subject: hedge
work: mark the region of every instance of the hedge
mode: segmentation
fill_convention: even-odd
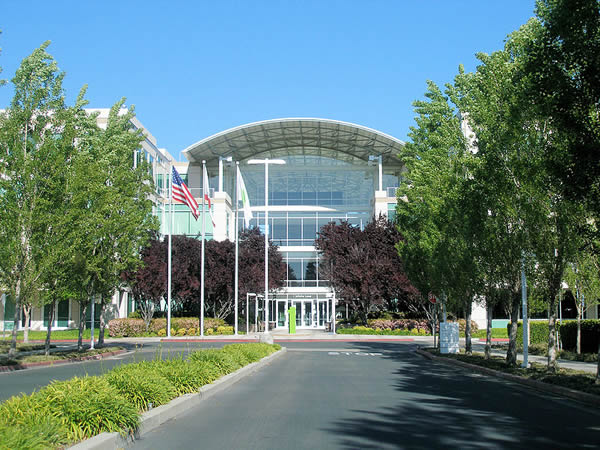
[[[281,348],[277,345],[251,343],[228,345],[219,350],[213,349],[192,352],[186,360],[180,357],[167,360],[146,361],[119,366],[101,376],[75,377],[66,381],[54,382],[34,394],[15,396],[0,404],[0,449],[63,448],[103,432],[132,433],[138,428],[141,413],[153,406],[166,403],[178,395],[195,392],[201,387],[249,363],[257,361]]]
[[[336,331],[337,334],[369,335],[384,335],[407,336],[423,336],[428,334],[428,330],[424,328],[418,329],[419,328],[414,328],[410,330],[397,329],[393,330],[387,329],[377,329],[361,326],[357,326],[350,328],[337,328]]]
[[[373,329],[394,331],[395,330],[399,330],[410,331],[414,329],[421,330],[426,330],[428,333],[430,329],[429,324],[426,320],[402,319],[369,319],[367,322],[369,327]]]
[[[532,344],[547,344],[549,340],[549,334],[548,321],[531,321],[530,319],[529,324],[529,334],[530,332],[529,341]],[[517,331],[517,343],[522,345],[523,341],[523,325],[522,321],[519,321]],[[509,337],[510,335],[510,321],[507,325],[507,331]]]
[[[598,344],[600,340],[600,320],[594,319],[581,320],[581,349],[582,353],[598,353]],[[557,324],[563,350],[572,351],[576,351],[577,327],[577,320],[567,320]],[[530,331],[530,344],[543,344],[547,345],[549,340],[549,335],[548,320],[542,321],[529,321]],[[522,321],[518,321],[517,342],[522,345],[523,339]],[[510,322],[507,326],[507,331],[510,336]]]
[[[582,353],[597,353],[600,337],[600,320],[594,319],[581,320],[581,349]],[[576,351],[577,327],[577,320],[570,320],[568,321],[563,321],[560,327],[560,332],[562,347],[565,350],[572,351]]]
[[[108,322],[109,334],[112,337],[131,337],[142,336],[146,334],[145,322],[141,319],[131,318],[122,318],[120,319],[113,319]],[[199,335],[199,319],[194,317],[188,318],[175,317],[171,319],[171,327],[172,335]],[[204,325],[205,334],[233,334],[233,327],[228,327],[223,319],[211,318],[204,318]],[[159,336],[166,335],[166,324],[167,320],[164,318],[151,319],[148,332]]]

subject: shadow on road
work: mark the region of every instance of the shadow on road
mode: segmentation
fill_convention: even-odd
[[[382,410],[366,410],[358,408],[350,411],[352,417],[340,420],[324,430],[339,436],[339,445],[343,448],[409,448],[413,449],[450,448],[470,449],[482,448],[595,448],[600,442],[600,416],[597,411],[572,405],[570,401],[557,399],[546,394],[530,392],[525,388],[505,381],[479,375],[426,360],[403,347],[392,344],[372,343],[355,343],[355,347],[365,352],[383,351],[383,357],[391,359],[398,363],[393,382],[400,399],[395,407]]]

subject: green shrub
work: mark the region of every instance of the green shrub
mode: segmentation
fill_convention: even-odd
[[[206,361],[218,367],[222,375],[230,373],[240,368],[241,365],[237,359],[229,353],[221,350],[213,349],[208,349],[204,350],[195,351],[188,356],[191,361]]]
[[[128,318],[124,318],[120,319],[113,319],[109,321],[108,326],[109,330],[109,334],[111,337],[120,336],[127,337],[131,337],[143,335],[146,331],[146,327],[145,323],[142,319]]]
[[[212,329],[215,330],[220,326],[225,326],[227,325],[225,321],[225,320],[217,318],[205,317],[204,320],[204,330]],[[195,325],[198,327],[199,329],[199,325]]]
[[[39,395],[34,394],[28,395],[22,395],[10,398],[0,406],[0,449],[45,449],[65,446],[68,442],[68,431],[63,422],[57,417],[51,414],[47,404],[42,404]]]
[[[244,365],[258,361],[264,357],[278,350],[275,346],[262,343],[257,343],[255,344],[230,344],[223,347],[222,351],[232,354]]]
[[[172,335],[178,334],[179,330],[183,328],[187,330],[190,328],[199,328],[199,319],[194,317],[176,317],[171,319]],[[166,318],[157,318],[152,320],[149,327],[150,331],[154,333],[158,333],[162,329],[167,329],[166,325],[167,321]]]
[[[232,326],[218,326],[216,330],[217,334],[222,335],[226,335],[233,334],[234,332],[234,327]]]
[[[137,319],[141,319],[142,318],[139,312],[140,311],[131,311],[127,316],[127,318]]]
[[[220,377],[220,370],[213,365],[205,362],[193,362],[189,360],[184,360],[180,358],[173,358],[175,359],[160,361],[155,361],[153,369],[157,371],[160,375],[168,380],[174,387],[178,395],[181,395],[198,391],[203,385],[211,383]]]
[[[139,416],[133,405],[126,400],[104,377],[92,377],[86,376],[81,378],[75,377],[70,380],[52,383],[34,395],[39,396],[42,405],[46,405],[51,414],[60,419],[67,430],[69,441],[76,442],[91,437],[102,432],[133,432],[139,424]]]
[[[532,344],[547,344],[549,340],[549,334],[548,321],[533,321],[529,320],[529,332],[530,330],[529,343]],[[522,346],[523,340],[523,325],[522,321],[518,321],[517,338],[517,344]],[[507,325],[507,333],[510,337],[510,321]]]
[[[582,353],[597,353],[600,336],[600,320],[594,319],[581,320],[581,349]],[[563,321],[560,327],[560,336],[563,349],[569,351],[576,351],[577,329],[577,320],[569,320],[567,321]]]
[[[141,412],[147,410],[150,404],[154,407],[167,403],[177,396],[177,391],[174,385],[166,378],[161,375],[161,374],[151,362],[143,361],[143,362],[118,366],[110,371],[105,376],[111,386],[115,388],[123,398],[127,399],[130,403],[134,405],[136,410]]]

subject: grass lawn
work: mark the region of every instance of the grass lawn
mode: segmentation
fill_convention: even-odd
[[[501,338],[508,339],[508,335],[507,330],[506,328],[492,328],[492,338],[499,339],[497,338],[503,339]],[[486,339],[486,329],[481,329],[476,332],[472,333],[472,338]],[[464,333],[461,333],[462,337],[464,337]]]
[[[485,360],[483,353],[474,353],[471,357],[463,353],[459,354],[440,354],[438,349],[424,349],[427,351],[438,356],[456,359],[468,363],[485,367],[499,371],[539,381],[589,393],[591,394],[600,395],[600,385],[595,384],[595,375],[586,372],[563,368],[561,368],[554,374],[548,372],[546,365],[531,362],[531,366],[528,370],[520,367],[508,367],[503,357],[493,356],[490,360]]]
[[[18,342],[16,347],[18,352],[24,352],[42,350],[45,348],[44,344],[26,344]],[[6,340],[0,340],[0,355],[8,353],[10,346],[10,341]],[[55,347],[55,345],[50,345],[51,348]]]
[[[43,354],[43,347],[38,354],[22,355],[21,356],[17,353],[14,357],[10,358],[5,354],[0,356],[0,366],[15,365],[37,362],[55,361],[69,359],[76,359],[87,356],[91,356],[114,351],[120,350],[124,347],[114,346],[91,350],[86,350],[82,352],[79,352],[71,350],[58,352],[54,352],[47,356]]]
[[[560,350],[557,355],[558,359],[573,361],[590,362],[598,362],[598,353],[584,353],[578,354],[575,352],[564,350]],[[547,344],[530,344],[528,347],[529,354],[540,356],[548,356]],[[500,348],[504,350],[508,350],[508,343],[500,346],[495,346],[496,348]],[[517,352],[522,353],[524,348],[519,344],[517,347]]]
[[[51,332],[51,339],[55,340],[68,339],[78,339],[78,329],[71,329],[69,330],[57,330]],[[29,331],[29,340],[45,340],[47,333],[46,331]],[[11,332],[7,331],[4,336],[4,339],[0,334],[0,342],[7,340],[10,341],[11,337]],[[83,331],[83,339],[91,339],[91,330],[87,329]],[[19,331],[17,334],[17,340],[23,341],[23,331]],[[99,330],[95,328],[94,333],[96,338],[99,334]],[[106,332],[104,337],[108,337],[108,333]]]

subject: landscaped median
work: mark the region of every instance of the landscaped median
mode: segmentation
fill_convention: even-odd
[[[555,373],[548,372],[546,366],[538,363],[531,363],[528,369],[517,367],[508,367],[502,357],[492,357],[486,360],[482,354],[476,353],[472,355],[460,354],[440,354],[439,350],[430,348],[420,349],[416,352],[430,359],[444,363],[458,366],[526,385],[535,389],[568,397],[595,406],[600,406],[600,385],[595,384],[595,376],[589,373],[565,368],[561,368]]]
[[[98,359],[116,355],[126,351],[123,347],[117,346],[105,347],[79,352],[74,350],[54,351],[48,355],[43,354],[44,345],[25,345],[17,347],[17,353],[13,356],[8,356],[8,354],[0,354],[0,372],[5,372],[24,369],[32,367],[82,361],[93,359]]]
[[[281,349],[278,345],[252,343],[227,345],[221,349],[200,350],[192,353],[185,359],[180,357],[164,360],[147,361],[119,366],[101,376],[76,377],[66,381],[54,382],[34,394],[14,396],[0,405],[0,449],[58,448],[74,444],[102,433],[116,433],[96,437],[97,445],[89,441],[82,444],[87,448],[106,448],[122,440],[163,422],[187,407],[181,404],[192,404],[221,387],[237,379],[236,375],[252,370],[257,362]]]

